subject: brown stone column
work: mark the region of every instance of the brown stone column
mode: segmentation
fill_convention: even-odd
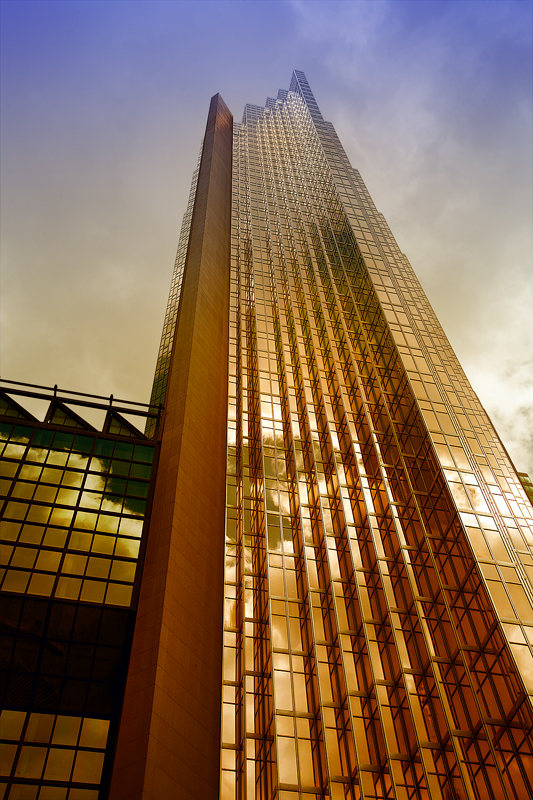
[[[219,94],[211,99],[201,162],[166,396],[161,449],[134,638],[110,793],[111,800],[178,800],[218,798],[220,736],[226,441],[232,157],[233,118]]]

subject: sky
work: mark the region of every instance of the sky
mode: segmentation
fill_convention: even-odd
[[[494,423],[518,470],[533,473],[532,79],[533,4],[528,0],[157,0],[37,0],[1,0],[1,164],[2,302],[1,372],[3,378],[148,402],[180,227],[211,96],[219,91],[238,121],[247,102],[261,105],[280,88],[288,88],[293,69],[304,70],[324,117],[334,124],[353,166],[359,169],[375,202],[413,266],[473,386]]]

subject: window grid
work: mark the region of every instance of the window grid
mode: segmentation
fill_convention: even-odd
[[[344,153],[331,125],[323,120],[302,73],[295,73],[290,91],[268,100],[267,107],[246,106],[242,123],[235,125],[230,328],[226,563],[221,798],[238,798],[340,798],[473,796],[525,796],[530,789],[532,713],[526,680],[533,664],[532,514],[512,473],[408,263]]]
[[[0,423],[0,456],[4,478],[0,491],[4,499],[0,525],[1,591],[125,606],[130,606],[150,482],[154,445],[83,433],[76,435],[65,431]]]

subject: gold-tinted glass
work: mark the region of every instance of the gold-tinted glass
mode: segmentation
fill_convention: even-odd
[[[0,463],[14,479],[5,485],[0,529],[2,572],[0,579],[2,591],[127,606],[131,601],[153,458],[153,446],[124,440],[70,433],[2,422],[0,426]]]
[[[102,772],[110,720],[37,713],[31,713],[3,710],[0,714],[0,767],[5,798],[25,798],[31,795],[35,800],[82,799],[97,798]]]
[[[229,377],[221,798],[259,798],[368,798],[529,796],[533,758],[531,688],[533,681],[533,518],[525,494],[461,370],[412,271],[356,171],[352,169],[330,123],[324,122],[303,74],[295,72],[290,92],[281,92],[263,108],[247,105],[242,124],[235,126]]]

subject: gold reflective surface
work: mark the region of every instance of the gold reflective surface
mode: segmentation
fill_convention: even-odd
[[[3,710],[0,714],[0,773],[4,782],[2,790],[9,786],[3,797],[10,800],[31,797],[37,800],[97,800],[109,728],[109,720]]]
[[[331,124],[323,120],[303,74],[295,72],[289,93],[282,91],[264,107],[246,106],[242,123],[235,126],[229,381],[221,798],[335,798],[527,798],[533,791],[533,710],[530,697],[533,671],[533,517],[525,493],[456,359],[417,280],[356,171],[352,169]]]
[[[128,606],[131,601],[153,455],[151,446],[82,435],[77,437],[69,433],[2,422],[0,426],[0,464],[14,479],[2,487],[5,495],[0,526],[1,591],[98,603]],[[26,446],[35,442],[49,446]]]

